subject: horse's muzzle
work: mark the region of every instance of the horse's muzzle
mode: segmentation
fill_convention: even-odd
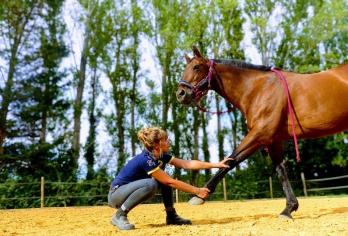
[[[189,106],[193,106],[194,105],[194,101],[192,91],[191,89],[184,87],[179,87],[176,93],[176,95],[178,102],[182,103],[181,104]]]

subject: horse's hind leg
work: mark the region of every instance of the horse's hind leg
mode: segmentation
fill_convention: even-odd
[[[276,170],[278,175],[278,177],[282,185],[286,198],[286,206],[285,208],[280,214],[281,217],[290,218],[292,219],[291,213],[297,210],[299,206],[298,200],[297,199],[293,191],[289,181],[288,178],[286,168],[284,161],[282,162],[276,166]]]
[[[282,185],[286,198],[286,206],[284,210],[280,213],[280,217],[288,218],[292,219],[291,213],[297,210],[299,205],[298,201],[293,191],[288,178],[285,164],[283,160],[283,149],[281,141],[273,144],[268,147],[269,153],[272,160],[276,167],[276,171],[279,179]]]

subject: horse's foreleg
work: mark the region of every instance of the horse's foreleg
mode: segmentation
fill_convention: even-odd
[[[299,205],[298,201],[293,191],[288,178],[285,164],[283,160],[283,150],[282,143],[277,143],[270,145],[268,148],[270,156],[272,160],[276,166],[276,171],[286,197],[286,206],[285,208],[280,214],[281,217],[290,218],[292,219],[291,213],[297,210]]]
[[[214,192],[218,183],[222,180],[226,173],[234,168],[248,157],[256,150],[260,147],[260,145],[256,140],[256,135],[251,132],[243,139],[241,143],[233,153],[228,157],[233,159],[226,162],[226,163],[230,167],[221,169],[204,185],[210,190],[210,194]],[[198,205],[203,204],[205,200],[195,196],[188,202],[193,205]]]
[[[208,188],[210,190],[210,194],[214,192],[218,183],[222,180],[227,173],[228,172],[237,166],[240,162],[239,160],[239,162],[234,159],[231,160],[226,162],[228,163],[225,163],[229,165],[229,168],[225,168],[219,169],[219,171],[206,183],[204,187]],[[233,154],[229,157],[234,157],[234,154]]]
[[[225,163],[229,165],[229,168],[225,168],[219,169],[219,171],[203,186],[210,190],[210,194],[212,194],[215,190],[218,183],[223,179],[227,172],[231,170],[239,164],[242,160],[238,161],[235,159],[233,159]],[[189,201],[189,204],[194,205],[200,205],[204,203],[205,201],[205,199],[203,199],[197,196],[193,196]],[[233,153],[230,157],[234,157]]]
[[[233,169],[240,163],[250,156],[254,151],[258,149],[260,145],[256,142],[246,142],[250,140],[245,138],[241,144],[238,147],[229,157],[229,158],[233,158],[225,163],[230,166],[227,168],[220,169],[215,175],[215,176],[210,179],[205,185],[210,191],[210,194],[214,192],[217,185],[223,178],[226,174],[228,172]]]

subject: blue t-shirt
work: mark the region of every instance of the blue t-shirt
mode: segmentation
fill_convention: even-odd
[[[123,167],[119,173],[112,182],[112,187],[118,185],[122,185],[127,184],[134,181],[147,178],[151,178],[151,174],[160,168],[164,169],[166,164],[170,162],[174,157],[168,153],[164,154],[160,159],[155,159],[149,151],[143,150],[142,152],[134,157]]]

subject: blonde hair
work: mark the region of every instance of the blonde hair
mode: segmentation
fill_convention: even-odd
[[[144,146],[147,150],[152,151],[155,145],[155,144],[159,144],[161,140],[165,140],[168,138],[168,134],[164,130],[159,127],[150,127],[146,128],[143,128],[139,131],[137,135],[139,140],[143,143]]]

